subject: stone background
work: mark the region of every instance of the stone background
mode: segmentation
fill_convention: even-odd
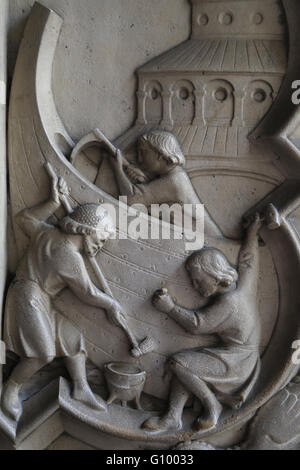
[[[64,18],[64,24],[57,51],[53,76],[55,97],[59,113],[72,138],[77,140],[94,128],[99,126],[110,139],[116,138],[131,126],[136,116],[136,102],[135,98],[136,84],[135,70],[149,60],[183,41],[189,37],[191,9],[188,0],[40,0],[41,3],[54,10]],[[9,62],[9,76],[12,76],[17,52],[26,20],[35,0],[9,0],[9,34],[8,38]]]

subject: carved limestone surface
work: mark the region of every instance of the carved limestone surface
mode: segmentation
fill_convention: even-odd
[[[136,122],[112,143],[103,133],[103,116],[97,116],[99,123],[75,143],[57,112],[52,85],[56,48],[71,5],[62,0],[63,8],[56,12],[47,7],[48,2],[34,4],[29,14],[19,50],[10,93],[8,135],[10,226],[10,275],[4,309],[2,343],[7,348],[0,405],[0,449],[60,448],[67,438],[96,449],[166,449],[189,450],[238,449],[294,449],[299,447],[298,404],[298,380],[300,328],[299,306],[300,246],[300,182],[299,109],[292,101],[293,82],[300,78],[300,64],[298,55],[300,7],[299,0],[191,0],[192,26],[190,38],[137,68]],[[90,64],[103,60],[89,47],[82,73],[88,75]],[[98,4],[92,21],[105,12]],[[87,100],[87,93],[75,92],[78,99]],[[197,242],[191,248],[191,233]],[[80,33],[72,47],[81,42]]]

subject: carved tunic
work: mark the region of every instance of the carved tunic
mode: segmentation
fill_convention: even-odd
[[[185,170],[181,166],[177,166],[168,173],[153,180],[146,184],[138,184],[134,185],[134,195],[128,197],[128,204],[142,203],[146,205],[168,203],[173,204],[177,203],[182,204],[199,204],[199,199]]]
[[[204,308],[199,312],[195,312],[192,318],[188,317],[181,322],[186,329],[193,334],[216,334],[220,341],[218,346],[211,348],[202,348],[198,350],[184,351],[174,355],[172,359],[188,369],[219,392],[229,394],[239,390],[245,385],[248,393],[254,384],[256,367],[259,367],[260,355],[259,351],[261,335],[261,329],[259,313],[257,305],[257,280],[259,260],[257,239],[251,246],[242,247],[239,259],[239,281],[236,289],[215,299],[212,304]]]
[[[220,345],[212,348],[204,348],[197,351],[186,351],[177,354],[172,358],[189,369],[200,378],[211,385],[217,390],[224,393],[231,393],[239,389],[251,376],[259,360],[259,351],[260,331],[258,313],[254,302],[246,307],[240,297],[241,292],[235,291],[222,297],[211,307],[207,307],[204,314],[196,313],[198,324],[194,331],[195,334],[217,334],[220,339]]]
[[[92,305],[100,307],[107,305],[107,296],[97,289],[92,282],[86,269],[83,258],[68,239],[68,235],[64,234],[58,229],[41,221],[30,215],[30,211],[25,211],[19,218],[19,222],[22,228],[30,238],[29,248],[18,268],[15,279],[9,289],[6,305],[4,332],[7,347],[21,357],[35,357],[74,356],[85,349],[83,336],[72,323],[54,308],[51,299],[63,289],[68,286],[77,297]]]
[[[150,208],[151,204],[170,204],[191,205],[194,207],[202,203],[201,202],[192,184],[188,175],[182,166],[177,166],[168,173],[153,180],[146,184],[137,184],[133,185],[133,190],[134,194],[128,196],[128,204],[143,204]],[[221,236],[221,233],[217,226],[208,213],[206,209],[204,209],[205,217],[205,233],[209,236]],[[192,212],[193,217],[196,216]]]

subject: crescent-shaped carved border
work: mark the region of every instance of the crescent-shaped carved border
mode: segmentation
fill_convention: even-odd
[[[282,85],[278,96],[267,115],[249,137],[254,143],[262,142],[272,149],[280,158],[287,175],[291,178],[300,178],[300,149],[291,139],[292,134],[300,126],[300,107],[292,103],[292,83],[296,80],[300,80],[300,64],[299,55],[300,33],[299,28],[300,8],[300,4],[298,0],[282,0],[286,15],[288,25],[289,37],[289,47],[288,70]]]
[[[64,156],[59,145],[62,139],[70,146],[74,146],[56,111],[51,87],[52,63],[62,22],[57,14],[36,3],[30,17],[20,51],[12,89],[9,124],[9,133],[11,137],[19,128],[20,119],[23,123],[25,133],[20,140],[33,139],[39,153],[27,156],[30,161],[34,160],[31,171],[35,172],[35,166],[41,169],[44,162],[49,161],[56,169],[58,173],[65,176],[69,184],[73,189],[73,198],[76,203],[109,201],[115,204],[115,200],[104,193],[82,177]],[[271,341],[263,359],[263,383],[259,382],[248,404],[240,411],[231,416],[220,424],[215,432],[222,432],[236,425],[240,425],[246,421],[296,374],[298,367],[292,363],[292,342],[300,336],[299,322],[300,291],[297,276],[290,273],[300,273],[300,253],[299,240],[288,220],[284,220],[281,228],[273,232],[264,229],[262,235],[271,251],[277,271],[280,287],[280,295],[279,318]],[[129,439],[159,443],[163,445],[176,443],[178,441],[208,437],[208,434],[195,433],[191,432],[169,433],[160,436],[147,434],[139,429],[123,430],[116,424],[108,426],[107,423],[100,423],[85,417],[84,421],[92,427],[102,431]],[[41,179],[37,188],[32,187],[32,193],[26,196],[32,205],[47,197],[48,183],[44,171],[36,174]],[[14,214],[25,205],[24,194],[18,194],[18,188],[11,188],[11,194]],[[24,149],[16,147],[10,138],[9,160],[11,176],[15,177],[16,166],[15,152],[22,153]],[[287,0],[284,5],[292,3],[298,12],[294,19],[288,6],[287,11],[292,30],[296,20],[300,19],[300,7],[297,0]],[[84,419],[82,413],[69,409],[70,413],[80,420]],[[34,35],[34,47],[27,48]],[[28,117],[28,108],[32,114]],[[23,87],[26,82],[26,93]],[[276,357],[276,363],[274,367],[274,357]],[[18,72],[26,71],[25,75]],[[290,62],[295,59],[292,55]]]
[[[267,183],[273,186],[279,185],[280,181],[274,177],[268,176],[270,175],[260,173],[253,170],[249,170],[241,168],[229,168],[219,166],[216,170],[209,168],[210,169],[205,168],[201,168],[197,169],[194,168],[187,171],[191,179],[196,178],[202,176],[220,175],[224,176],[233,177],[239,177]]]

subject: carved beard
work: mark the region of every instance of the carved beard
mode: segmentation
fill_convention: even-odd
[[[84,236],[83,246],[84,248],[84,253],[89,257],[94,257],[98,254],[102,247],[103,247],[104,243],[98,242],[98,244],[92,243],[89,236]],[[96,247],[97,245],[97,249]]]

